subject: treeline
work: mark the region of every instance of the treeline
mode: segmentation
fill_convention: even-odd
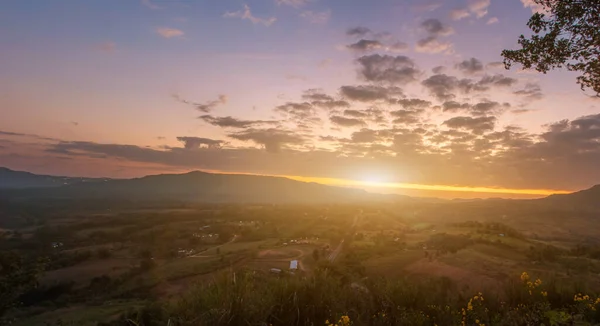
[[[498,235],[501,234],[508,237],[516,238],[520,239],[524,239],[525,237],[522,233],[511,227],[502,223],[496,222],[465,221],[465,222],[452,223],[452,226],[458,227],[475,228],[477,233],[484,234],[494,234]]]

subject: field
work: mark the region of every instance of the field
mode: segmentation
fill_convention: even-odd
[[[286,280],[318,277],[324,272],[350,280],[353,288],[367,292],[367,280],[429,280],[444,279],[453,284],[457,292],[467,295],[476,291],[498,291],[513,278],[526,270],[546,278],[564,281],[577,274],[577,286],[600,287],[600,255],[595,256],[595,241],[570,235],[575,231],[559,232],[547,225],[548,234],[528,229],[532,223],[516,224],[512,219],[487,217],[479,220],[480,212],[464,212],[461,218],[446,216],[446,208],[439,211],[440,218],[435,218],[431,207],[426,206],[414,215],[414,207],[367,205],[330,206],[326,205],[298,206],[191,205],[183,208],[125,209],[111,208],[110,212],[78,210],[72,214],[45,209],[36,215],[33,224],[3,229],[2,248],[32,257],[47,257],[38,279],[40,286],[23,295],[20,306],[9,311],[16,325],[57,324],[94,325],[102,321],[109,322],[153,302],[177,302],[193,288],[222,282],[223,275],[262,275],[268,280]],[[290,270],[291,261],[298,261],[297,270]]]

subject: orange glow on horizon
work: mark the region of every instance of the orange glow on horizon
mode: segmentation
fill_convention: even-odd
[[[220,174],[232,174],[262,176],[279,177],[304,182],[312,182],[326,185],[348,187],[369,187],[393,189],[425,190],[432,191],[460,192],[477,193],[502,194],[527,195],[533,195],[548,196],[554,194],[569,194],[573,191],[545,189],[516,189],[504,188],[482,187],[456,186],[440,185],[432,185],[409,183],[375,182],[353,180],[337,178],[313,177],[265,174],[241,172],[229,172],[210,170],[203,170],[206,172]]]

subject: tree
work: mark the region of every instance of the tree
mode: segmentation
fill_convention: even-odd
[[[43,270],[43,266],[41,262],[28,262],[20,255],[14,252],[0,252],[0,325],[2,325],[2,316],[11,308],[18,304],[19,297],[30,289],[36,286],[38,274]]]
[[[581,85],[582,90],[590,88],[600,97],[600,1],[596,0],[531,0],[541,7],[543,12],[537,12],[529,19],[527,26],[535,33],[530,38],[520,35],[518,42],[522,48],[518,50],[504,50],[502,54],[505,66],[508,70],[515,63],[521,63],[525,69],[533,68],[538,71],[544,73],[556,68],[566,67],[568,70],[582,73],[577,78],[577,83]]]

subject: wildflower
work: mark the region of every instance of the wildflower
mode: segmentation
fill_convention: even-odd
[[[547,292],[545,291],[541,291],[541,295],[544,297],[547,297]]]
[[[524,280],[524,282],[529,280],[529,274],[528,276],[527,272],[523,272],[520,277],[523,282]]]
[[[475,320],[476,324],[479,324],[480,323],[479,319],[477,319]]]
[[[537,278],[539,279],[536,279],[535,284],[536,287],[539,287],[542,283],[541,279]]]

